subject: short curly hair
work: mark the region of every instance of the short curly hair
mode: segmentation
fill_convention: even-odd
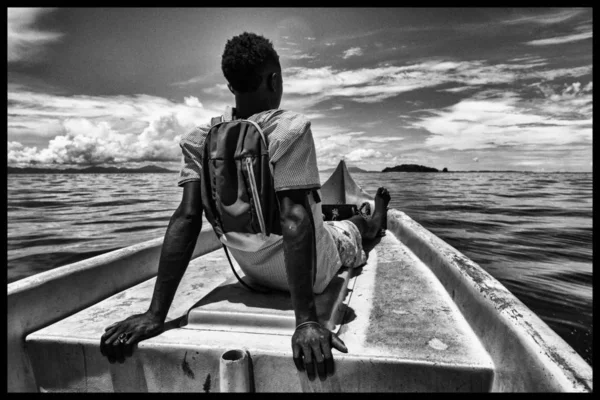
[[[265,69],[270,65],[274,65],[280,68],[279,57],[273,46],[272,42],[264,37],[253,33],[245,32],[227,41],[222,57],[221,67],[225,77],[234,90],[241,92],[252,92],[258,89],[262,81]]]

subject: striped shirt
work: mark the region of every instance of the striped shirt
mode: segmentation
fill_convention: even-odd
[[[316,151],[312,134],[310,121],[302,114],[277,109],[263,112],[248,117],[260,126],[268,143],[269,160],[273,168],[274,187],[276,191],[295,189],[321,189],[316,157]],[[245,274],[266,286],[289,291],[284,259],[282,236],[272,234],[269,243],[254,253],[232,248],[228,248]],[[313,289],[314,293],[321,293],[336,274],[341,265],[336,244],[324,225],[321,209],[321,203],[315,203],[313,196],[309,196],[309,201],[314,220],[317,251],[317,275]],[[210,126],[209,124],[196,128],[182,137],[180,144],[183,154],[183,163],[178,184],[180,187],[188,181],[201,181],[202,157],[203,146]],[[228,107],[224,115],[225,122],[232,119],[232,109]]]

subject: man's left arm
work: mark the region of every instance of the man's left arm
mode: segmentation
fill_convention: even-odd
[[[327,375],[332,375],[334,371],[334,362],[332,354],[332,347],[346,354],[347,348],[336,334],[323,327],[318,323],[314,292],[313,287],[316,274],[316,259],[315,228],[311,210],[308,199],[311,191],[303,190],[290,190],[277,193],[280,204],[281,213],[280,220],[282,229],[285,264],[289,288],[296,319],[296,329],[292,339],[293,360],[298,370],[307,372],[309,379],[315,379],[315,362],[317,371],[321,379],[325,379]]]

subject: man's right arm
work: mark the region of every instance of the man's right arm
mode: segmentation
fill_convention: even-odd
[[[148,312],[163,321],[165,320],[177,288],[191,258],[197,239],[202,227],[202,217],[201,186],[199,181],[193,181],[185,184],[182,202],[171,218],[164,240],[159,263],[158,273],[153,296]]]
[[[106,356],[111,363],[115,361],[123,362],[126,357],[132,354],[134,345],[140,341],[162,333],[166,317],[181,279],[187,268],[196,244],[197,239],[202,227],[202,218],[201,187],[199,181],[192,181],[184,184],[184,191],[181,203],[171,218],[164,239],[159,262],[158,273],[150,306],[147,312],[131,316],[106,328],[106,332],[102,335],[100,347],[102,354]],[[124,333],[127,339],[126,343],[120,343],[118,339]]]

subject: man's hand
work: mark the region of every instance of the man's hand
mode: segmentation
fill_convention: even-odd
[[[315,322],[314,323],[302,324],[296,330],[292,338],[293,359],[295,364],[299,371],[306,370],[308,377],[311,381],[315,379],[315,369],[314,362],[316,362],[318,372],[320,380],[325,380],[327,376],[333,375],[334,371],[334,362],[332,354],[332,347],[344,353],[349,352],[342,340],[334,333]]]
[[[160,318],[148,312],[131,316],[124,320],[111,325],[105,329],[105,333],[102,335],[100,343],[100,350],[103,355],[108,358],[110,363],[118,362],[123,363],[127,357],[132,355],[134,346],[140,341],[159,335],[164,331],[164,321]]]
[[[126,357],[132,356],[134,346],[140,341],[161,334],[164,330],[164,322],[178,286],[187,268],[196,244],[197,239],[202,227],[202,217],[203,211],[201,199],[201,186],[199,181],[191,181],[184,184],[183,198],[180,205],[171,217],[162,246],[157,275],[150,307],[146,313],[134,315],[124,320],[107,327],[100,341],[100,351],[112,364],[116,361],[123,363]]]

